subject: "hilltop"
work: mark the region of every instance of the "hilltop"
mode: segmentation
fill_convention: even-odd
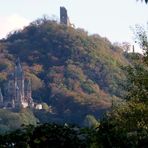
[[[46,17],[33,22],[28,26],[21,30],[14,31],[7,36],[7,38],[0,41],[0,84],[2,87],[9,73],[12,71],[16,58],[19,57],[22,63],[26,76],[31,77],[32,81],[33,97],[37,102],[46,102],[52,109],[55,116],[67,121],[72,122],[81,123],[88,114],[91,114],[97,117],[100,117],[104,111],[110,108],[112,101],[123,98],[125,93],[120,85],[124,82],[125,76],[120,67],[128,64],[128,60],[125,58],[123,50],[118,47],[113,45],[107,38],[103,38],[96,34],[90,35],[84,30],[79,28],[77,29],[56,23],[58,22],[47,20]]]

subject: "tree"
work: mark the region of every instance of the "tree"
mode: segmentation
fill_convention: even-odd
[[[148,3],[148,0],[145,0],[145,3]]]
[[[137,58],[133,59],[132,67],[131,65],[125,68],[124,70],[126,70],[127,74],[127,79],[129,83],[130,84],[125,87],[128,87],[128,92],[129,92],[126,97],[128,99],[119,104],[116,105],[112,107],[112,110],[105,116],[107,117],[102,120],[101,120],[97,137],[96,143],[102,143],[103,147],[118,147],[122,148],[127,147],[127,148],[134,147],[139,147],[146,148],[148,144],[148,64],[148,43],[146,31],[141,27],[137,27],[136,37],[138,42],[144,50],[145,54],[139,58],[138,59],[134,52],[132,56]]]
[[[121,104],[114,105],[111,112],[109,112],[103,120],[101,120],[99,128],[98,136],[98,141],[105,147],[136,147],[141,147],[146,148],[148,144],[148,91],[148,71],[147,67],[146,67],[143,62],[143,66],[140,62],[141,65],[132,66],[134,67],[129,66],[125,68],[127,68],[129,85],[128,86],[128,92],[129,92],[126,97],[128,100],[123,101]]]
[[[144,0],[146,4],[147,2],[148,4],[148,0]],[[142,2],[144,1],[142,0],[141,0]],[[137,1],[138,1],[139,0],[137,0]]]
[[[80,129],[79,127],[67,125],[68,124],[63,125],[51,124],[44,124],[36,127],[29,125],[24,127],[20,130],[17,130],[13,132],[5,134],[6,135],[0,135],[0,147],[5,148],[5,147],[10,148],[15,148],[20,147],[25,148],[29,147],[30,148],[42,148],[40,147],[49,148],[66,148],[64,147],[73,148],[88,148],[90,143],[88,138],[89,136],[89,132],[87,132],[87,130]]]
[[[120,43],[116,42],[113,44],[118,47],[119,47],[125,52],[129,52],[131,48],[131,44],[130,43],[125,41],[125,42]]]

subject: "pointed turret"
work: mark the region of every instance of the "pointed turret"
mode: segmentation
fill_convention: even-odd
[[[16,97],[14,101],[15,107],[20,107],[22,102],[22,95],[20,90],[17,84],[15,90],[16,95],[15,93]]]
[[[23,70],[21,65],[20,60],[18,57],[15,63],[15,76],[18,77],[24,77],[24,75]]]
[[[21,97],[20,100],[21,98],[24,99],[24,73],[21,65],[20,60],[18,57],[15,63],[15,82],[17,85],[19,89],[21,96]]]
[[[30,79],[28,80],[26,80],[26,88],[25,89],[26,95],[29,100],[32,99],[32,91],[31,84],[32,86],[31,81]]]
[[[29,79],[27,83],[27,89],[28,93],[31,93],[31,80]]]
[[[12,103],[12,108],[15,108],[15,102],[13,98]]]
[[[0,87],[0,103],[2,106],[3,102],[3,97],[2,92]]]

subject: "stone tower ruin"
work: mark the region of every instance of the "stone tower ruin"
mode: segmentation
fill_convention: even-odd
[[[67,26],[70,26],[70,22],[69,19],[66,8],[64,7],[60,7],[60,23]]]

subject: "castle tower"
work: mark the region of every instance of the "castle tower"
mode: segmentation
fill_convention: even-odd
[[[133,44],[132,49],[133,53],[135,53],[135,46]]]
[[[12,108],[15,108],[15,100],[13,98],[12,103]]]
[[[1,87],[0,89],[0,106],[3,106],[3,96],[1,91]]]
[[[16,97],[14,101],[12,99],[12,104],[14,104],[14,107],[20,108],[22,105],[22,95],[20,90],[18,86],[16,84],[15,91],[15,95]]]
[[[29,79],[30,80],[26,80],[25,83],[25,96],[27,100],[30,107],[34,106],[33,105],[32,92],[31,84],[31,80]]]
[[[16,60],[15,67],[15,87],[18,87],[21,95],[21,98],[19,99],[24,99],[24,73],[20,63],[20,59],[19,58]],[[17,96],[16,100],[17,98],[17,102],[19,98]]]
[[[30,80],[26,80],[25,83],[25,96],[28,98],[32,98],[32,93],[31,84],[31,80],[29,79]]]
[[[60,7],[60,23],[65,25],[70,26],[70,22],[68,16],[67,11],[65,7]]]
[[[8,81],[6,86],[5,86],[7,90],[6,94],[7,93],[6,95],[7,97],[7,101],[11,102],[12,99],[15,99],[15,82],[14,75],[15,74],[11,73],[8,78]]]

